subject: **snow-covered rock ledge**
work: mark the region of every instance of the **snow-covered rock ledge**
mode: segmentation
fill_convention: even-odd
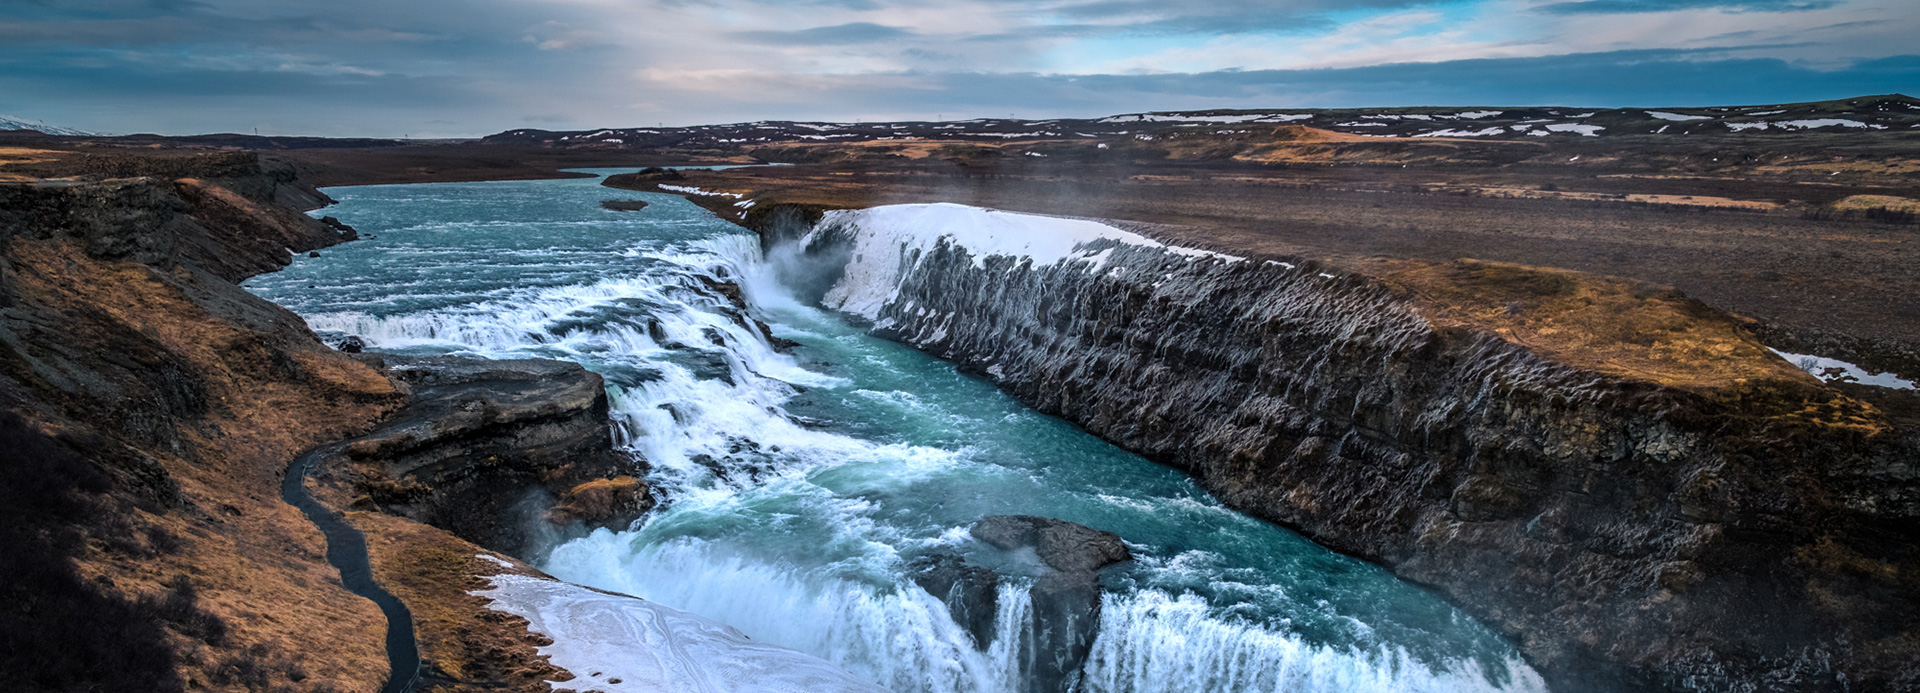
[[[755,642],[725,624],[626,595],[604,592],[551,579],[511,573],[489,575],[492,588],[471,593],[492,600],[491,608],[527,619],[530,630],[552,639],[552,644],[538,649],[552,664],[576,676],[565,682],[549,682],[557,689],[594,690],[612,693],[658,693],[664,691],[697,691],[701,693],[886,693],[884,688],[860,681],[823,660],[790,649]],[[512,568],[511,564],[483,554],[483,558]]]
[[[1087,220],[1017,213],[948,203],[895,205],[827,212],[812,234],[801,240],[803,247],[826,235],[837,235],[842,242],[850,242],[854,260],[847,265],[843,277],[822,299],[827,306],[878,321],[882,309],[899,298],[901,285],[935,250],[944,247],[963,251],[971,257],[975,268],[985,268],[989,257],[1010,261],[1007,272],[1023,264],[1034,268],[1070,265],[1093,274],[1103,270],[1114,249],[1121,246],[1162,251],[1178,257],[1238,262],[1240,257],[1168,245],[1110,225]]]

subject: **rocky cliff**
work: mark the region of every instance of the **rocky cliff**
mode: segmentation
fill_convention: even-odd
[[[819,280],[822,302],[872,322],[873,331],[958,363],[1041,411],[1061,416],[1129,450],[1188,471],[1227,503],[1432,587],[1513,639],[1558,690],[1892,690],[1920,685],[1920,431],[1897,403],[1878,406],[1832,391],[1767,354],[1729,318],[1667,290],[1571,273],[1486,263],[1383,266],[1379,279],[1328,270],[1301,258],[1237,258],[1164,246],[1136,234],[949,211],[936,214],[878,208],[851,212],[767,209],[755,218],[776,259]]]
[[[382,365],[411,391],[408,405],[374,432],[353,440],[328,461],[327,471],[355,493],[344,504],[374,508],[441,528],[478,545],[515,556],[529,556],[570,528],[624,527],[652,505],[628,455],[615,452],[602,377],[568,361],[368,356],[361,359]]]
[[[366,444],[333,472],[354,483],[372,507],[444,525],[490,546],[527,542],[525,525],[495,516],[534,488],[552,489],[559,524],[606,523],[644,508],[644,486],[615,472],[598,377],[566,365],[517,362],[488,366],[442,361],[387,365],[323,345],[299,317],[241,289],[236,281],[287,265],[291,254],[351,240],[352,231],[302,214],[328,201],[286,166],[248,154],[154,153],[66,158],[39,180],[0,186],[0,479],[0,556],[0,667],[13,687],[35,690],[367,691],[379,689],[388,672],[380,611],[342,588],[318,531],[276,493],[289,462],[307,450],[352,438]],[[429,575],[392,563],[396,543],[471,557],[476,547],[409,521],[348,513],[369,532],[379,574],[404,584],[396,591],[420,610],[422,651],[445,689],[549,690],[545,668],[520,624],[464,594],[466,576]]]

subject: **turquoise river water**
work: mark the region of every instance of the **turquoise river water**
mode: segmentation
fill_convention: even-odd
[[[1020,692],[1014,648],[1028,606],[1021,578],[1002,583],[995,641],[979,649],[939,602],[904,577],[905,564],[929,551],[958,551],[992,565],[965,529],[984,514],[1041,514],[1116,532],[1128,542],[1137,560],[1108,570],[1101,626],[1079,690],[1088,692],[1544,690],[1509,644],[1446,603],[1372,565],[1330,552],[1288,531],[1231,511],[1177,472],[1116,448],[1064,422],[1028,411],[990,385],[912,349],[871,337],[834,314],[796,303],[772,277],[753,235],[675,196],[612,191],[592,179],[349,187],[328,190],[341,204],[324,210],[371,236],[250,281],[247,288],[300,314],[327,339],[359,334],[378,352],[566,359],[605,375],[619,443],[645,462],[661,506],[633,529],[577,537],[529,560],[564,580],[630,594],[725,622],[757,640],[802,650],[898,692]],[[702,287],[701,276],[740,282],[755,316],[801,346],[783,355],[726,314],[724,302]],[[646,199],[652,205],[639,212],[607,212],[597,203],[614,197]]]

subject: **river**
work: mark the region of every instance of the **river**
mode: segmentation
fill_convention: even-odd
[[[327,339],[359,334],[373,351],[575,360],[606,377],[619,443],[640,459],[662,505],[633,529],[571,537],[528,561],[564,580],[641,597],[727,623],[757,640],[803,651],[898,692],[1021,692],[1020,642],[1028,604],[1022,565],[968,539],[967,528],[983,515],[1039,514],[1119,533],[1137,558],[1104,573],[1105,607],[1080,691],[1535,691],[1545,687],[1509,644],[1437,597],[1370,564],[1333,553],[1287,530],[1232,512],[1180,473],[1120,450],[1059,420],[1031,412],[987,384],[913,349],[869,336],[837,314],[798,303],[774,278],[753,235],[675,196],[611,191],[591,179],[346,187],[326,191],[341,203],[325,210],[369,236],[248,281],[247,288],[298,313]],[[912,558],[951,551],[1015,577],[1002,583],[994,639],[983,648],[905,573]],[[756,329],[735,319],[703,278],[738,282],[755,316],[801,346],[779,354]],[[652,203],[639,212],[605,211],[598,202],[618,196]]]

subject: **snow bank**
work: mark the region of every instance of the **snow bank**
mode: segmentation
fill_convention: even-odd
[[[948,203],[895,205],[828,212],[813,232],[837,228],[851,233],[853,257],[840,281],[823,297],[827,306],[873,319],[897,296],[899,284],[921,259],[945,244],[968,251],[976,267],[984,267],[988,257],[996,256],[1023,259],[1036,268],[1067,262],[1085,262],[1090,272],[1099,270],[1114,244],[1153,248],[1188,257],[1238,261],[1243,258],[1162,244],[1147,237],[1097,222],[1015,213]]]
[[[1907,390],[1918,389],[1915,383],[1898,377],[1890,373],[1872,373],[1854,364],[1836,359],[1812,355],[1796,354],[1773,349],[1768,349],[1789,362],[1817,377],[1821,377],[1827,369],[1837,368],[1843,375],[1852,377],[1859,384]]]
[[[715,196],[720,197],[729,196],[738,199],[743,197],[743,194],[737,193],[713,191],[708,191],[697,187],[663,184],[656,186],[662,190],[702,196]]]
[[[1547,130],[1555,132],[1576,132],[1584,136],[1598,136],[1597,132],[1606,129],[1602,126],[1582,124],[1549,124],[1544,126]]]
[[[1490,136],[1502,134],[1507,130],[1503,127],[1495,126],[1476,131],[1460,129],[1446,129],[1412,135],[1416,137],[1473,137]]]
[[[652,693],[660,691],[700,691],[704,693],[836,693],[840,692],[885,693],[885,689],[855,679],[825,661],[793,650],[754,642],[731,627],[691,614],[628,596],[606,593],[567,583],[519,575],[491,575],[492,588],[471,593],[494,600],[490,608],[528,619],[530,630],[552,639],[554,644],[538,649],[556,666],[575,674],[573,680],[549,683],[557,689],[598,690],[613,693]]]
[[[1766,130],[1770,127],[1786,130],[1805,129],[1839,126],[1844,127],[1878,129],[1886,129],[1885,125],[1871,124],[1854,120],[1830,118],[1826,119],[1812,119],[1781,121],[1765,121],[1749,123],[1728,123],[1729,127],[1736,131],[1752,129]]]
[[[1711,116],[1692,116],[1667,112],[1653,111],[1648,111],[1647,114],[1655,118],[1671,121],[1686,121],[1707,120],[1711,119]]]

